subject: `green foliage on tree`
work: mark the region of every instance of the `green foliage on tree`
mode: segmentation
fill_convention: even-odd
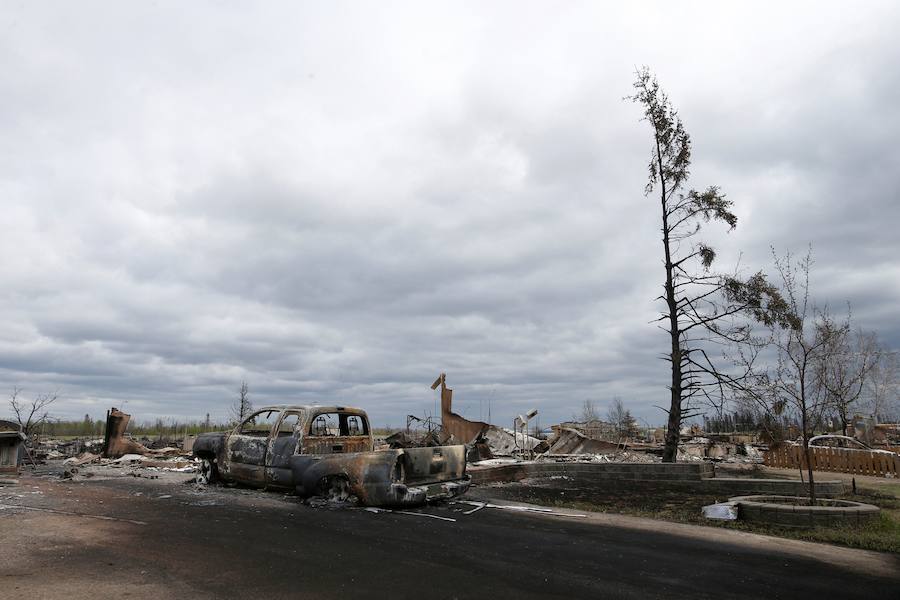
[[[717,186],[710,186],[701,191],[687,187],[692,151],[691,140],[677,112],[648,69],[644,68],[637,72],[634,95],[628,98],[641,106],[652,131],[651,153],[645,195],[658,197],[661,219],[662,249],[664,273],[663,292],[657,299],[665,305],[657,322],[670,339],[663,357],[671,366],[670,392],[666,441],[663,461],[672,462],[676,459],[680,427],[684,419],[693,415],[699,401],[724,404],[727,387],[740,386],[744,374],[721,369],[711,349],[721,344],[753,344],[749,319],[790,324],[791,317],[787,305],[776,287],[770,285],[761,271],[746,279],[711,271],[717,255],[714,249],[696,237],[706,223],[718,222],[733,230],[738,222],[732,203]]]

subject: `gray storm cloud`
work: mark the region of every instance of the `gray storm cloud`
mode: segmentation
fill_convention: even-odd
[[[333,3],[317,6],[108,2],[9,5],[1,15],[0,193],[3,199],[0,385],[33,393],[59,389],[59,416],[94,415],[123,402],[138,418],[224,416],[242,378],[256,402],[343,402],[361,405],[380,423],[402,424],[405,415],[434,410],[430,382],[444,369],[464,413],[478,417],[490,397],[494,419],[503,423],[526,407],[538,406],[544,423],[570,417],[586,398],[604,404],[618,394],[645,420],[660,423],[666,371],[659,357],[667,338],[652,325],[661,279],[656,202],[643,196],[650,139],[638,109],[626,101],[636,64],[652,66],[695,140],[692,186],[720,185],[735,203],[741,221],[736,231],[707,230],[724,267],[768,268],[770,247],[802,251],[812,243],[817,258],[812,290],[833,307],[851,300],[856,321],[896,348],[900,342],[894,311],[900,300],[897,236],[900,114],[900,44],[892,30],[900,12],[893,3],[872,3],[850,10],[844,3],[636,4],[627,9],[592,3],[393,4]]]

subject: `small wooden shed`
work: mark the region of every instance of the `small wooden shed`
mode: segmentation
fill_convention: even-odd
[[[20,467],[26,436],[21,432],[18,424],[11,421],[0,420],[0,475],[10,474],[14,475],[18,475]]]

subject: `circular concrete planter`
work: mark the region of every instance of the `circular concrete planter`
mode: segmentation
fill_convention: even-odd
[[[734,497],[729,500],[739,506],[738,518],[745,521],[765,523],[788,527],[849,526],[861,525],[879,517],[880,510],[877,506],[844,500],[826,499],[817,499],[816,506],[809,506],[809,498],[797,496],[755,495]]]

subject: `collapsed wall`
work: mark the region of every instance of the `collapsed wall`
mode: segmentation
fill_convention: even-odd
[[[443,431],[451,436],[450,443],[473,445],[481,447],[477,457],[469,460],[479,460],[491,457],[495,455],[511,455],[523,450],[537,450],[543,442],[522,432],[514,432],[485,422],[468,420],[452,411],[452,390],[446,386],[446,374],[442,373],[431,387],[436,390],[440,385],[441,393],[441,418]]]
[[[108,411],[104,443],[101,455],[106,458],[119,458],[126,454],[137,454],[144,455],[150,452],[148,448],[141,444],[125,437],[125,432],[130,419],[130,415],[123,412],[114,407]]]
[[[431,387],[434,391],[439,385],[441,389],[441,413],[442,427],[445,431],[453,436],[455,443],[466,444],[472,443],[484,435],[492,426],[486,422],[468,420],[452,411],[452,390],[446,386],[446,374],[442,372]]]

